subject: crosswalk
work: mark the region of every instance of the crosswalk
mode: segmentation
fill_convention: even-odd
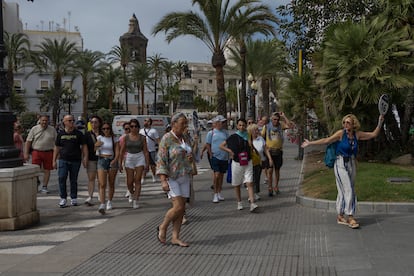
[[[95,205],[90,207],[83,204],[88,195],[87,189],[86,185],[80,185],[78,192],[78,199],[80,206],[64,208],[58,208],[59,197],[57,193],[57,183],[54,187],[50,184],[54,190],[49,195],[38,194],[37,203],[41,218],[41,223],[27,229],[14,231],[2,232],[0,236],[0,254],[23,254],[32,255],[41,254],[52,248],[81,234],[105,222],[112,217],[119,215],[130,208],[119,208],[115,205],[113,210],[109,211],[104,217],[97,212],[98,205],[95,197]],[[143,182],[141,196],[146,197],[156,196],[164,193],[161,188],[159,181],[153,182],[150,175]],[[114,200],[118,204],[122,204],[126,207],[127,200],[125,196],[126,189],[125,174],[118,174],[116,184]],[[198,175],[211,171],[210,169],[197,165]],[[51,180],[51,184],[57,181],[52,179],[57,176],[53,175]],[[83,180],[85,176],[80,176]]]

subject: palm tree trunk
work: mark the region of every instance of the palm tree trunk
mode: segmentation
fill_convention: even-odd
[[[83,93],[82,98],[83,96],[82,110],[82,116],[83,118],[87,118],[87,98],[88,90],[87,92],[88,82],[86,78],[82,81]]]
[[[141,113],[143,116],[144,112],[144,85],[142,84],[140,85],[141,95]]]
[[[263,100],[263,114],[259,114],[262,116],[265,115],[269,115],[269,98],[270,84],[270,80],[267,78],[263,78],[261,84]]]
[[[216,70],[217,92],[217,108],[218,114],[223,115],[226,119],[227,117],[226,106],[226,99],[224,83],[224,72],[223,68],[225,64],[225,60],[226,61],[224,56],[223,51],[219,50],[213,54],[212,60],[212,64],[213,66]]]
[[[246,55],[247,51],[245,43],[243,41],[240,46],[241,66],[241,82],[242,84],[240,92],[240,117],[242,118],[246,118],[246,101],[247,103],[246,96]]]

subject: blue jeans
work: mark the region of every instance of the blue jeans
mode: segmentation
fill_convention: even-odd
[[[67,195],[66,183],[68,175],[69,173],[70,185],[70,195],[71,199],[75,199],[77,198],[77,194],[78,182],[77,184],[79,170],[81,165],[81,161],[68,161],[59,159],[58,162],[58,172],[59,190],[60,198],[66,199]]]

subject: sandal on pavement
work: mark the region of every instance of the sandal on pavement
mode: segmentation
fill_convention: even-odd
[[[344,225],[348,225],[348,223],[344,216],[340,215],[338,215],[337,218],[337,223],[340,224]]]
[[[359,228],[359,224],[357,222],[353,217],[349,217],[348,220],[348,226],[353,229]]]

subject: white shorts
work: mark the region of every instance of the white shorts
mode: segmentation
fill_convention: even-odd
[[[254,182],[253,181],[253,169],[252,160],[250,160],[246,166],[242,166],[237,162],[233,160],[231,164],[232,176],[232,186],[238,186],[244,183]]]
[[[125,163],[125,167],[128,168],[133,169],[137,167],[144,166],[146,165],[145,157],[143,152],[138,152],[140,153],[128,153],[126,154]]]
[[[177,179],[169,179],[168,182],[170,190],[168,193],[168,197],[170,198],[180,196],[185,198],[189,198],[190,196],[190,178],[189,174],[184,176],[180,177]]]

